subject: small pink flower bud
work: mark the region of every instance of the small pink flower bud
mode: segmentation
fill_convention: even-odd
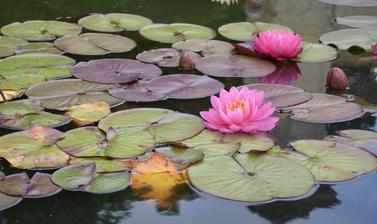
[[[327,87],[331,89],[339,90],[343,90],[347,88],[348,84],[348,80],[346,75],[344,71],[341,69],[337,67],[332,67],[328,73],[327,80]]]
[[[372,52],[374,56],[377,56],[377,43],[376,43],[373,48]]]
[[[195,59],[192,57],[196,55],[193,55],[193,53],[189,52],[186,52],[182,50],[179,51],[180,56],[179,63],[179,67],[183,69],[194,69],[195,67]]]

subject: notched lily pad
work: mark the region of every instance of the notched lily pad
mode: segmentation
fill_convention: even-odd
[[[39,100],[44,108],[65,111],[63,110],[67,110],[73,106],[82,104],[102,101],[107,103],[112,106],[116,106],[124,102],[119,99],[113,97],[108,94],[108,90],[117,86],[113,85],[108,85],[91,83],[84,81],[76,79],[66,79],[64,80],[55,80],[46,82],[33,86],[26,91],[26,95],[33,99]]]
[[[127,59],[100,59],[98,60],[94,60],[87,62],[81,62],[74,66],[72,70],[72,74],[76,77],[83,80],[96,83],[108,84],[127,83],[139,80],[149,80],[159,76],[163,73],[157,66],[140,62],[135,60]]]
[[[186,57],[190,58],[191,62],[194,64],[196,64],[194,63],[202,57],[198,54],[193,52],[187,51],[181,51],[181,52],[173,48],[162,48],[158,49],[154,49],[140,53],[136,57],[139,61],[147,63],[152,63],[162,67],[180,67],[181,58]]]
[[[224,41],[214,40],[185,40],[173,44],[172,47],[178,49],[187,50],[197,52],[202,52],[200,53],[204,56],[213,55],[232,55],[235,53],[235,49],[233,45],[229,43]]]
[[[130,14],[120,13],[111,13],[109,14],[95,14],[84,17],[80,19],[78,23],[88,30],[92,30],[102,32],[119,32],[124,30],[129,31],[136,31],[140,29],[145,26],[152,24],[152,20],[142,16]]]
[[[334,60],[338,57],[338,53],[336,49],[332,47],[321,44],[315,43],[303,42],[302,47],[303,47],[303,51],[296,57],[290,60],[307,63],[318,63],[330,61]]]
[[[95,163],[96,165],[96,172],[100,173],[117,172],[123,171],[127,171],[131,169],[125,162],[117,160],[113,160],[104,158],[77,158],[73,157],[70,161],[70,164],[84,164]]]
[[[273,63],[263,59],[244,56],[238,55],[234,56],[218,55],[212,55],[201,58],[196,64],[196,68],[201,72],[208,75],[218,77],[259,77],[267,75],[275,71],[276,68]]]
[[[31,21],[27,21],[22,23],[16,22],[9,24],[1,28],[1,33],[7,36],[19,38],[32,41],[44,41],[53,40],[57,37],[69,35],[76,35],[81,33],[81,26],[76,24],[57,21],[50,21],[35,20]]]
[[[333,31],[322,35],[319,40],[324,44],[329,45],[329,44],[334,45],[338,48],[342,50],[346,50],[351,48],[355,46],[360,47],[367,50],[370,50],[377,40],[377,30],[370,28],[362,28],[358,29],[345,29]]]
[[[107,34],[93,33],[86,33],[81,35],[71,36],[66,36],[55,40],[54,45],[58,48],[66,52],[71,54],[82,55],[103,55],[111,53],[119,53],[126,52],[130,51],[136,47],[136,43],[132,40],[126,37],[118,35]]]
[[[104,119],[100,121],[98,127],[106,132],[111,128],[120,130],[130,128],[144,130],[150,133],[155,137],[156,143],[175,142],[183,140],[194,136],[204,129],[203,121],[198,117],[194,115],[175,112],[171,110],[156,108],[140,108],[136,109],[130,109],[113,113]]]
[[[73,106],[66,112],[66,115],[70,117],[77,125],[82,126],[97,122],[105,117],[111,113],[110,105],[105,102],[93,102],[95,103],[90,103]]]
[[[204,153],[199,150],[198,150],[187,148],[173,147],[169,146],[167,147],[160,147],[156,149],[157,152],[165,156],[166,158],[174,163],[178,170],[182,170],[195,163],[202,160],[204,157]]]
[[[206,40],[211,39],[216,36],[216,32],[209,28],[203,26],[191,24],[183,23],[174,23],[170,24],[154,24],[146,26],[139,30],[139,33],[146,38],[157,42],[166,43],[173,43],[185,40],[198,39],[202,40]]]

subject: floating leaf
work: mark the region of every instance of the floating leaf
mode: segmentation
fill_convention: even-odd
[[[143,52],[138,54],[136,58],[141,62],[150,63],[156,64],[162,67],[179,67],[180,65],[180,60],[183,54],[191,58],[194,63],[202,57],[198,54],[193,52],[182,52],[182,53],[177,50],[173,48],[162,48],[158,49],[155,49]]]
[[[15,174],[7,176],[2,180],[0,182],[0,192],[1,192],[10,196],[22,196],[26,193],[29,182],[29,178],[26,173],[17,173],[19,174]]]
[[[377,132],[365,130],[351,129],[347,130],[343,130],[338,132],[341,136],[347,138],[355,140],[362,140],[373,139],[377,139]]]
[[[312,109],[316,108],[333,106],[339,104],[345,103],[347,102],[346,98],[334,95],[318,93],[312,93],[312,98],[308,101],[304,103],[293,106],[292,107],[284,108],[284,110],[288,110],[305,109]]]
[[[96,172],[100,173],[115,172],[126,171],[130,170],[130,168],[126,163],[121,161],[113,160],[102,158],[77,158],[73,157],[70,161],[70,164],[82,164],[95,163],[96,165]]]
[[[34,175],[28,184],[28,186],[26,192],[23,196],[25,198],[41,198],[51,196],[60,192],[61,188],[52,183],[51,179],[51,175],[49,174],[37,172]]]
[[[341,25],[343,25],[356,28],[367,27],[377,27],[377,16],[370,16],[361,15],[357,16],[352,16],[340,17],[336,18],[336,22]]]
[[[149,133],[143,130],[127,129],[123,129],[118,131],[110,129],[107,130],[107,135],[96,127],[85,127],[71,130],[65,133],[65,138],[57,143],[60,149],[69,154],[76,157],[108,157],[124,159],[131,158],[141,155],[153,148],[155,144],[154,137]]]
[[[246,153],[252,151],[266,151],[272,148],[275,144],[274,140],[268,135],[264,133],[247,134],[243,134],[239,133],[240,134],[230,134],[224,135],[223,139],[221,140],[225,143],[229,144],[236,144],[236,143],[240,144],[240,147],[238,151],[242,153]]]
[[[2,211],[9,208],[14,206],[18,204],[23,199],[20,197],[16,197],[5,195],[7,194],[0,193],[0,211]]]
[[[136,43],[132,40],[126,37],[118,35],[107,34],[91,33],[80,34],[82,35],[72,36],[66,36],[55,40],[54,45],[60,49],[64,51],[72,54],[83,55],[103,55],[111,53],[120,53],[129,51],[136,47]]]
[[[350,130],[343,130],[338,132],[338,134],[342,137],[336,136],[329,136],[325,139],[328,140],[333,140],[343,142],[349,144],[351,144],[364,149],[374,154],[375,155],[377,155],[377,133],[372,131],[362,130],[352,129],[348,129]]]
[[[141,130],[145,130],[155,136],[156,143],[171,142],[180,141],[191,137],[203,130],[204,126],[203,122],[199,117],[189,114],[180,113],[165,109],[153,108],[140,108],[136,109],[130,109],[113,113],[104,119],[100,121],[98,127],[106,132],[111,128],[117,129],[132,128],[136,128]]]
[[[360,117],[365,113],[360,105],[353,103],[342,103],[334,105],[331,106],[317,107],[305,109],[301,109],[293,110],[292,113],[293,115],[289,118],[296,120],[307,122],[316,123],[333,123],[342,122],[355,119]]]
[[[28,43],[28,42],[21,39],[17,38],[10,37],[0,36],[0,58],[5,57],[11,56],[11,55],[15,54],[16,49],[20,46]]]
[[[21,91],[34,85],[37,84],[41,83],[45,81],[44,77],[40,75],[32,75],[34,76],[20,74],[20,75],[5,76],[1,75],[0,76],[0,89],[2,90]]]
[[[137,15],[121,13],[112,13],[108,14],[95,14],[84,17],[80,19],[78,23],[88,30],[92,30],[102,32],[119,32],[124,30],[129,31],[136,31],[140,29],[145,26],[152,24],[153,22],[149,19],[145,17]]]
[[[318,1],[330,4],[339,5],[351,6],[358,7],[370,7],[377,6],[377,1],[375,0],[318,0]]]
[[[27,21],[22,23],[16,22],[7,25],[1,28],[1,33],[7,36],[15,37],[27,40],[34,41],[44,41],[53,40],[57,37],[69,35],[76,35],[81,33],[81,27],[76,24],[57,21],[46,21],[36,20],[34,21]]]
[[[54,145],[56,141],[64,137],[63,133],[50,128],[38,126],[34,126],[33,128],[23,131],[13,133],[0,137],[0,156],[6,159],[14,167],[22,169],[52,169],[58,167],[65,166],[69,158],[69,156]]]
[[[271,153],[295,161],[304,166],[312,172],[316,179],[322,183],[329,183],[345,181],[353,179],[361,175],[375,171],[377,168],[377,159],[372,155],[356,147],[331,141],[311,140],[298,140],[289,144],[297,151],[276,151]]]
[[[254,23],[246,22],[237,22],[235,23],[231,23],[223,25],[219,27],[218,32],[223,36],[227,38],[232,40],[250,42],[253,36],[254,35],[255,35],[259,32],[269,30],[276,30],[276,29],[289,31],[294,32],[288,27],[276,24],[258,22]]]
[[[93,102],[95,103],[80,104],[82,105],[73,106],[67,111],[66,115],[70,117],[77,125],[82,126],[97,122],[105,117],[109,114],[111,113],[110,106],[105,102]]]
[[[182,148],[176,147],[172,146],[174,147],[160,147],[156,149],[156,153],[157,152],[163,155],[169,160],[173,162],[176,166],[178,170],[182,170],[195,163],[202,160],[204,157],[204,153],[199,150],[192,149],[188,148]]]
[[[109,95],[107,92],[110,88],[114,88],[114,85],[107,85],[91,83],[84,81],[76,79],[67,79],[63,80],[55,80],[46,82],[33,86],[26,91],[26,93],[30,98],[39,100],[44,108],[59,110],[67,110],[73,106],[82,104],[102,101],[107,103],[112,106],[118,105],[122,103],[122,101]]]
[[[109,91],[110,95],[111,95],[117,98],[125,100],[127,102],[151,102],[163,100],[167,99],[167,95],[165,93],[157,92],[153,92],[149,90],[145,87],[147,82],[138,81],[137,83],[132,83],[128,85],[124,85],[123,84],[121,88],[112,89]]]
[[[79,190],[100,194],[111,193],[123,190],[129,186],[130,178],[128,172],[120,172],[114,173],[100,174],[96,173],[96,166],[94,162],[90,164],[77,164],[68,166],[58,170],[54,172],[51,179],[56,184],[68,190]]]
[[[206,76],[202,76],[190,74],[174,74],[172,75],[167,75],[156,78],[146,83],[146,87],[149,91],[163,94],[170,98],[177,99],[193,99],[207,97],[218,93],[225,86],[220,82]]]
[[[139,80],[148,80],[159,76],[163,73],[157,66],[143,63],[135,60],[127,59],[102,59],[98,60],[94,60],[87,62],[81,62],[74,66],[72,70],[72,74],[76,77],[83,80],[91,82],[106,84],[127,83]]]
[[[237,55],[235,56],[215,55],[207,56],[199,60],[196,64],[196,68],[201,72],[205,74],[217,77],[259,77],[267,75],[275,71],[276,68],[273,63],[263,59]]]
[[[22,45],[16,50],[16,54],[28,54],[33,53],[46,54],[59,54],[63,53],[62,51],[54,47],[55,46],[51,43],[46,42],[42,42],[40,43],[29,43]]]
[[[191,183],[196,188],[207,193],[223,198],[233,200],[256,203],[260,203],[282,199],[290,199],[304,196],[312,192],[315,185],[313,177],[309,171],[302,166],[286,159],[282,159],[262,154],[241,154],[234,157],[222,156],[207,158],[200,162],[190,167],[188,172]]]
[[[202,52],[200,53],[204,56],[213,55],[233,55],[235,51],[235,49],[233,45],[229,43],[224,41],[214,40],[185,40],[173,44],[172,47],[178,49],[187,50],[197,52]]]
[[[333,31],[328,33],[324,34],[320,37],[320,41],[324,44],[329,45],[329,44],[334,45],[338,48],[342,50],[346,50],[350,48],[355,46],[360,47],[367,50],[371,49],[377,40],[377,30],[375,29],[361,28],[363,29],[345,29]]]
[[[216,32],[209,28],[203,26],[191,24],[183,23],[174,23],[170,24],[154,24],[146,26],[139,30],[140,34],[146,38],[155,41],[163,43],[173,43],[178,42],[184,40],[196,39],[205,40],[211,39],[216,36]]]
[[[275,107],[279,108],[283,108],[301,104],[308,101],[312,98],[311,94],[297,87],[292,86],[288,85],[274,84],[250,84],[246,85],[250,90],[257,89],[255,90],[263,91],[265,95],[265,101],[270,101]],[[238,88],[245,87],[242,86]]]
[[[321,44],[305,42],[302,43],[303,51],[296,57],[290,60],[311,63],[317,63],[330,61],[335,59],[339,56],[335,48]]]
[[[25,75],[34,76],[32,77],[42,76],[48,80],[53,79],[71,77],[70,68],[76,61],[66,56],[61,55],[49,54],[31,53],[29,54],[25,54],[13,56],[0,60],[0,73],[3,77],[10,78],[21,74],[25,76]]]

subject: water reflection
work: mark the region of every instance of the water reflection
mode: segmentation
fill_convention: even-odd
[[[303,219],[308,219],[311,212],[319,208],[334,208],[339,205],[341,205],[341,201],[337,199],[337,193],[329,186],[321,186],[315,194],[309,198],[297,201],[293,201],[279,202],[268,204],[260,206],[251,206],[247,208],[253,213],[255,213],[264,218],[268,220],[272,223],[286,223],[292,220],[300,218]]]
[[[286,84],[288,85],[300,78],[301,74],[301,71],[296,62],[274,62],[274,63],[276,67],[276,71],[266,76],[258,78],[260,79],[258,80],[264,83],[281,84]]]

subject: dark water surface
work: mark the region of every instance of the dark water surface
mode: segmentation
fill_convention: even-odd
[[[139,224],[213,224],[282,223],[343,223],[377,223],[377,177],[375,173],[345,184],[329,186],[321,186],[317,192],[309,198],[290,202],[279,202],[256,206],[224,200],[194,191],[187,185],[181,184],[173,188],[170,195],[162,200],[153,200],[143,201],[141,197],[142,192],[134,192],[129,189],[121,192],[105,195],[97,195],[85,193],[64,191],[54,196],[43,199],[25,199],[19,204],[0,213],[0,224],[26,223],[31,224],[58,224],[62,223],[79,224],[101,223],[106,224],[126,223]],[[335,17],[350,15],[377,15],[377,7],[357,8],[327,5],[313,0],[267,0],[263,6],[257,7],[241,0],[239,4],[229,6],[213,3],[209,0],[44,0],[0,0],[0,26],[13,22],[38,19],[53,20],[59,17],[73,17],[72,21],[89,13],[124,12],[143,15],[161,23],[182,22],[204,25],[215,29],[222,24],[241,21],[260,21],[278,23],[289,26],[302,35],[307,41],[317,41],[322,33],[341,28],[332,21]],[[374,81],[375,77],[369,73],[371,68],[377,66],[377,62],[362,62],[358,59],[368,55],[355,56],[343,51],[340,58],[332,62],[317,64],[300,64],[302,75],[294,84],[313,92],[326,92],[325,86],[326,74],[330,67],[338,66],[344,69],[349,76],[351,87],[348,92],[340,92],[359,96],[371,104],[377,104],[377,85]],[[369,129],[377,131],[376,117],[368,115],[352,121],[327,125],[296,122],[281,115],[282,119],[278,127],[272,133],[281,145],[293,140],[307,138],[319,139],[338,130],[349,128]],[[162,103],[144,104],[127,104],[114,109],[119,110],[135,107],[158,107],[169,108],[189,113],[196,113],[209,107],[208,98],[199,100],[169,100]],[[129,53],[109,55],[105,57],[135,58],[137,53],[148,49],[169,46],[144,39],[136,32],[125,32],[121,33],[138,42],[138,47]],[[255,82],[255,79],[221,79],[227,87]],[[177,69],[164,69],[165,74],[178,73]],[[88,60],[102,57],[73,57],[79,60]],[[6,134],[5,130],[1,130],[0,135]],[[62,127],[63,131],[73,127]],[[6,170],[7,174],[15,170]],[[222,39],[219,35],[216,39]]]

